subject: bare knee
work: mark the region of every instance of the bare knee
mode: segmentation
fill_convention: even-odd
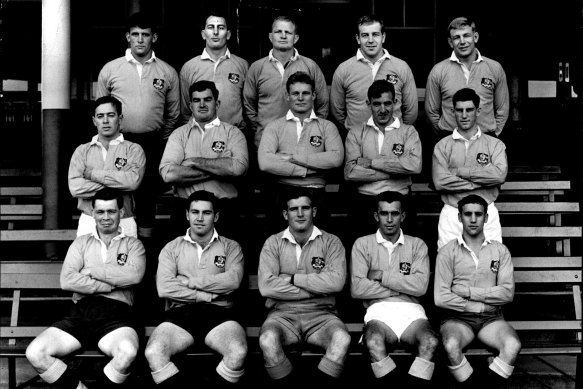
[[[508,337],[504,342],[500,354],[508,359],[508,363],[513,363],[520,351],[522,347],[521,343],[519,339],[515,337]]]
[[[328,348],[326,353],[327,357],[334,361],[338,361],[343,360],[347,353],[351,342],[351,336],[346,331],[342,330],[336,330],[332,335]]]
[[[450,361],[455,360],[461,359],[462,351],[461,345],[459,340],[457,338],[453,337],[448,337],[443,339],[443,345],[446,352]]]
[[[248,351],[247,341],[239,339],[231,342],[228,349],[226,354],[224,356],[225,364],[230,368],[236,370],[240,369],[243,365]]]
[[[137,356],[138,350],[137,344],[134,344],[133,342],[125,340],[126,341],[120,341],[116,347],[113,353],[113,358],[119,368],[124,369],[129,368]]]
[[[279,343],[280,343],[278,335],[273,331],[267,331],[261,332],[259,339],[259,343],[260,347],[264,352],[266,351],[273,350],[279,348]]]
[[[163,343],[159,342],[151,342],[147,344],[145,351],[145,356],[152,371],[157,371],[164,367],[170,360],[170,355],[167,348]]]
[[[420,336],[418,348],[420,356],[431,357],[434,355],[439,345],[439,339],[432,333],[426,333]]]
[[[383,359],[386,355],[386,351],[385,340],[384,335],[378,332],[373,332],[371,331],[366,333],[365,339],[365,343],[371,357],[375,361],[379,361]]]
[[[49,368],[48,364],[52,357],[49,352],[46,344],[36,341],[31,342],[26,350],[26,358],[36,370],[45,370]]]

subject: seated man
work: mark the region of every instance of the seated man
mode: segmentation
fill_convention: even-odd
[[[427,245],[421,239],[404,234],[400,227],[405,217],[405,196],[398,192],[385,191],[377,195],[374,217],[378,224],[378,232],[357,238],[352,249],[351,262],[351,296],[356,299],[362,299],[366,310],[363,339],[369,351],[373,373],[380,383],[390,386],[394,379],[392,372],[396,366],[388,353],[387,347],[400,343],[417,347],[417,356],[410,368],[408,377],[412,387],[429,387],[434,368],[433,357],[439,341],[427,318],[424,309],[419,302],[419,298],[425,294],[429,285],[430,267]]]
[[[451,241],[439,250],[436,261],[434,292],[436,306],[443,309],[440,329],[444,346],[449,362],[449,368],[455,379],[470,388],[481,380],[476,378],[472,368],[463,353],[463,349],[473,341],[475,336],[488,347],[496,349],[499,353],[489,365],[490,373],[488,388],[494,388],[506,381],[513,372],[513,365],[521,348],[521,343],[514,329],[505,321],[501,311],[502,306],[513,301],[514,289],[513,267],[510,252],[502,243],[487,239],[484,234],[484,226],[488,218],[486,201],[478,195],[469,195],[458,201],[459,219],[463,226],[463,233],[456,239]]]
[[[204,343],[223,357],[216,369],[217,374],[212,385],[221,387],[231,383],[237,383],[244,374],[244,363],[247,353],[246,331],[238,322],[233,311],[233,299],[232,292],[239,288],[244,272],[244,262],[241,248],[237,242],[219,235],[214,226],[219,217],[218,204],[219,200],[210,192],[200,190],[191,193],[187,201],[186,217],[190,225],[185,236],[181,236],[168,243],[160,253],[157,274],[157,286],[159,297],[167,299],[167,308],[163,322],[156,327],[149,339],[145,352],[152,374],[153,379],[159,388],[182,388],[191,377],[183,377],[176,365],[171,361],[171,357],[184,351],[193,344],[204,339]]]
[[[119,388],[125,386],[131,367],[139,348],[138,336],[133,319],[132,305],[134,300],[133,287],[141,281],[145,271],[145,249],[137,238],[126,236],[120,226],[120,220],[123,216],[123,196],[109,189],[101,189],[92,198],[92,215],[96,222],[96,227],[93,232],[76,238],[71,245],[63,263],[60,280],[62,289],[73,292],[73,306],[68,316],[52,325],[35,338],[26,350],[26,357],[44,381],[64,389],[87,388],[79,379],[78,373],[60,359],[84,347],[98,346],[101,351],[111,359],[105,366],[97,384],[99,388]]]
[[[318,366],[319,384],[323,387],[327,385],[338,385],[351,339],[344,324],[337,316],[335,294],[343,289],[346,276],[346,265],[345,250],[338,237],[317,228],[312,222],[318,208],[312,206],[312,199],[309,193],[301,189],[290,189],[284,196],[285,205],[283,215],[288,224],[288,228],[269,237],[264,244],[260,256],[258,274],[258,284],[261,295],[266,298],[266,306],[269,310],[268,315],[261,328],[259,342],[263,355],[268,376],[278,385],[291,388],[297,385],[292,375],[293,366],[285,354],[284,347],[302,343],[308,343],[325,349],[325,353]]]

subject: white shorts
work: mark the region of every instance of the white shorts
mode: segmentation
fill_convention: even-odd
[[[388,326],[396,334],[400,341],[401,336],[411,323],[419,319],[423,319],[427,320],[427,317],[423,307],[420,304],[407,302],[378,302],[368,308],[364,318],[365,324],[372,320],[377,320],[382,322]]]
[[[78,227],[77,232],[77,237],[90,233],[94,232],[96,228],[96,224],[94,218],[83,213],[82,213],[79,219]],[[120,221],[120,226],[122,227],[123,231],[126,236],[131,236],[137,238],[137,225],[134,217],[129,217],[127,218],[122,218]]]
[[[446,204],[445,203],[440,213],[438,225],[438,239],[437,248],[439,249],[450,241],[462,235],[462,225],[458,217],[459,212],[457,208]],[[488,220],[484,226],[484,234],[487,239],[502,242],[502,232],[498,210],[492,202],[488,207],[487,211],[488,215]]]

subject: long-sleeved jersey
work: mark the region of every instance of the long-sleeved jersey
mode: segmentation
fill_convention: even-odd
[[[286,67],[282,77],[275,63],[268,56],[260,59],[251,64],[247,73],[244,88],[244,108],[254,134],[255,148],[259,147],[264,128],[271,122],[285,115],[288,109],[288,103],[285,97],[287,79],[292,74],[298,71],[307,72],[315,82],[315,91],[314,109],[317,116],[324,119],[328,117],[329,105],[329,94],[324,75],[317,63],[312,59],[299,55],[296,50],[296,54]]]
[[[460,236],[458,239],[453,239],[439,250],[436,260],[434,288],[434,299],[437,307],[463,312],[472,312],[477,313],[498,311],[502,305],[512,302],[514,294],[513,266],[510,253],[506,246],[496,241],[485,241],[478,253],[473,253],[465,244]]]
[[[353,246],[351,256],[351,294],[353,298],[363,300],[363,306],[367,308],[377,302],[406,302],[419,303],[419,298],[425,294],[429,285],[430,267],[427,245],[421,239],[403,234],[403,242],[396,245],[389,259],[389,254],[387,250],[379,240],[379,232],[357,238]],[[369,270],[382,270],[382,281],[373,281],[367,278]]]
[[[346,264],[345,249],[338,237],[314,227],[314,231],[310,239],[301,249],[299,262],[296,255],[297,244],[288,229],[269,237],[264,244],[260,256],[258,272],[258,284],[261,295],[266,297],[266,307],[271,309],[278,308],[292,309],[296,307],[312,307],[316,309],[334,309],[336,304],[335,294],[343,289],[346,279]],[[294,274],[294,285],[284,279],[280,274]]]
[[[75,239],[69,248],[63,264],[60,276],[60,282],[62,290],[73,291],[73,301],[77,301],[88,295],[98,295],[113,299],[132,305],[134,300],[134,292],[132,287],[140,283],[144,275],[146,266],[146,259],[144,245],[137,239],[123,234],[123,232],[113,238],[108,248],[96,232],[80,236]],[[103,257],[105,252],[105,261]]]
[[[349,131],[345,143],[345,156],[344,177],[346,181],[353,181],[359,183],[358,192],[365,195],[376,195],[385,191],[394,191],[407,194],[412,183],[411,174],[420,174],[422,167],[422,147],[418,132],[413,126],[405,124],[384,133],[384,138],[379,154],[379,131],[368,123],[358,128],[354,128]],[[366,168],[357,164],[358,158],[366,158],[371,160],[371,168]]]
[[[457,125],[453,111],[453,95],[462,88],[472,88],[480,97],[480,114],[477,119],[477,123],[484,132],[500,135],[508,118],[510,101],[506,75],[501,65],[497,62],[486,57],[479,56],[479,60],[473,63],[470,70],[468,80],[464,75],[461,64],[457,62],[457,57],[453,56],[436,64],[432,69],[427,79],[425,99],[425,111],[429,121],[434,130],[453,131]]]
[[[339,65],[333,76],[330,92],[330,109],[332,116],[348,130],[362,126],[370,115],[370,108],[366,105],[368,89],[374,80],[385,79],[395,86],[395,94],[394,115],[407,124],[413,124],[418,117],[418,98],[416,84],[411,70],[406,62],[394,56],[390,56],[382,62],[373,80],[371,68],[368,64],[354,56]]]
[[[185,63],[181,69],[180,74],[181,108],[181,122],[186,123],[190,120],[192,113],[190,106],[191,98],[189,95],[189,88],[195,82],[202,80],[213,81],[218,89],[220,105],[217,112],[220,120],[238,127],[239,129],[244,130],[245,126],[245,122],[243,116],[243,88],[246,75],[249,65],[246,60],[231,53],[227,50],[227,53],[216,62],[211,59],[209,55],[205,52],[201,55],[195,57]]]
[[[331,169],[341,166],[344,156],[344,147],[336,126],[330,121],[319,118],[314,118],[309,121],[305,121],[299,140],[297,135],[296,124],[288,115],[272,122],[265,129],[258,151],[258,162],[260,170],[274,175],[280,183],[297,186],[314,186],[323,187],[326,182],[326,173]],[[292,160],[285,160],[280,154],[291,155]]]
[[[467,141],[461,138],[455,129],[453,134],[442,139],[435,145],[432,163],[432,178],[436,190],[441,193],[441,198],[444,203],[456,207],[460,199],[470,194],[477,194],[484,198],[489,204],[495,201],[499,193],[499,186],[505,182],[508,168],[505,144],[497,138],[481,133],[479,129],[475,140]]]
[[[156,280],[158,293],[161,298],[167,299],[166,309],[193,303],[209,303],[230,308],[233,304],[232,292],[239,288],[244,274],[244,259],[242,250],[239,244],[235,241],[219,235],[215,233],[207,247],[202,248],[189,237],[189,229],[185,236],[181,236],[168,243],[160,252]]]
[[[100,71],[97,84],[96,99],[109,94],[122,102],[122,112],[124,117],[122,128],[124,132],[141,133],[160,131],[166,139],[178,124],[180,112],[180,87],[178,74],[172,66],[153,55],[153,60],[144,63],[140,78],[135,64],[129,61],[131,54],[115,59],[107,63]]]
[[[117,144],[110,144],[104,162],[102,154],[102,148],[97,140],[97,136],[94,136],[93,140],[77,147],[71,158],[68,173],[68,184],[71,195],[78,199],[78,209],[91,217],[91,199],[97,191],[106,187],[117,189],[123,192],[124,204],[124,217],[133,217],[134,211],[133,192],[138,188],[144,176],[146,161],[145,153],[140,145],[123,139]],[[89,178],[86,173],[89,168],[92,171]]]
[[[186,186],[174,185],[175,196],[186,198],[196,190],[206,190],[212,192],[219,198],[235,198],[239,194],[232,180],[233,177],[245,175],[249,165],[247,143],[244,135],[237,127],[221,121],[219,125],[206,128],[203,134],[193,117],[188,123],[175,130],[168,140],[158,170],[165,181],[172,164],[180,165],[189,158],[199,157],[206,158],[231,158],[230,168],[224,170],[221,175],[211,175],[191,185]]]

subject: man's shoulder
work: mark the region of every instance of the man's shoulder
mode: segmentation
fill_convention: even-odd
[[[201,59],[201,55],[197,55],[197,56],[191,58],[184,63],[181,68],[181,73],[186,72],[191,72],[196,71],[196,68],[200,65],[202,61]]]
[[[245,59],[235,54],[231,53],[230,58],[230,60],[235,62],[239,63],[248,68],[249,66],[249,62]]]
[[[448,59],[450,58],[446,58],[434,64],[432,68],[431,67],[430,75],[434,75],[448,69],[453,66],[458,64]]]
[[[483,56],[482,57],[483,62],[491,66],[502,68],[502,65],[497,61],[489,57]]]
[[[104,64],[101,70],[101,72],[113,69],[119,67],[120,65],[129,64],[129,63],[125,57],[126,56],[121,56],[123,57],[118,57],[113,59],[109,61]]]
[[[178,74],[175,68],[167,62],[157,57],[155,62],[157,66],[161,68],[165,71],[173,74],[177,76],[178,76]]]
[[[353,56],[348,58],[339,64],[336,69],[335,72],[345,72],[350,71],[353,67],[355,63],[358,63],[356,56]]]
[[[269,61],[269,57],[267,56],[260,58],[252,62],[249,68],[250,73],[252,70],[256,71],[260,70],[264,63]]]
[[[406,243],[408,242],[413,246],[419,247],[423,247],[427,248],[427,246],[425,242],[422,238],[406,234],[404,234],[404,239]]]
[[[266,125],[264,129],[264,134],[269,128],[269,131],[275,131],[283,126],[287,121],[286,116],[282,116],[278,118],[271,121]]]
[[[390,60],[389,58],[388,63],[391,63],[397,67],[408,68],[410,69],[410,67],[406,61],[400,58],[393,55],[390,55]],[[386,62],[388,61],[385,61],[382,63]]]

